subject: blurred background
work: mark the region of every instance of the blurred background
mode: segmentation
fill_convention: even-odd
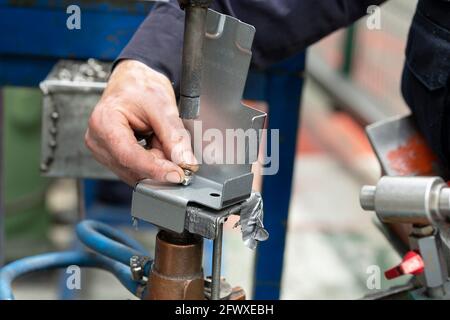
[[[373,216],[360,208],[358,198],[360,187],[364,184],[373,183],[378,179],[380,171],[378,163],[365,136],[364,125],[393,115],[406,113],[407,109],[400,95],[400,82],[406,38],[416,3],[411,0],[393,0],[382,6],[380,30],[368,30],[364,18],[349,28],[338,31],[308,49],[306,71],[301,73],[305,80],[301,102],[300,129],[298,130],[289,214],[285,224],[287,230],[285,247],[270,247],[283,257],[280,299],[356,299],[371,291],[367,288],[368,268],[373,265],[379,266],[382,271],[398,262],[398,256],[372,222]],[[33,254],[70,248],[74,242],[73,227],[78,218],[77,182],[72,179],[54,179],[42,178],[39,171],[41,110],[42,96],[38,87],[16,81],[4,81],[5,85],[1,91],[4,110],[3,130],[5,181],[4,198],[6,241],[5,260],[10,261]],[[29,276],[16,282],[14,286],[17,299],[52,299],[72,297],[95,299],[115,299],[134,298],[111,276],[101,271],[83,271],[83,289],[76,293],[64,292],[59,271]],[[243,246],[240,232],[231,221],[225,226],[223,274],[233,284],[240,284],[252,298],[255,278],[255,253]],[[152,251],[156,229],[143,227],[137,231],[130,227],[129,205],[111,205],[111,199],[117,194],[109,189],[98,197],[104,203],[94,208],[90,214],[120,226],[139,239]],[[23,10],[28,4],[19,3],[11,7],[8,1],[0,1],[0,11]],[[261,272],[271,272],[270,268],[260,264],[256,267]],[[382,288],[396,284],[382,280]],[[6,67],[0,71],[5,79],[9,72]],[[84,192],[98,183],[86,183]],[[206,258],[212,253],[210,244],[205,251]],[[13,53],[3,52],[0,57],[11,57]],[[44,10],[45,5],[38,4],[37,10]],[[50,62],[42,58],[42,66]],[[130,24],[128,32],[137,26]],[[112,14],[119,14],[113,6]],[[129,194],[123,194],[126,203]],[[211,269],[206,263],[205,270]],[[128,10],[129,15],[136,14]]]

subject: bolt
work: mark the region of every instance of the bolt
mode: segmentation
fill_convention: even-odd
[[[185,186],[186,186],[190,184],[194,177],[194,174],[191,170],[187,169],[183,169],[184,173],[184,180],[180,183]]]

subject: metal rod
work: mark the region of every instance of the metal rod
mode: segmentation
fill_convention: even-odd
[[[186,13],[182,60],[182,65],[180,89],[180,117],[184,119],[194,119],[198,117],[199,113],[199,108],[201,89],[202,65],[202,51],[204,39],[206,24],[207,6],[187,6],[185,9]]]
[[[5,228],[4,223],[5,216],[4,193],[5,188],[4,185],[4,167],[3,169],[4,163],[4,147],[3,143],[4,139],[4,128],[5,124],[4,113],[4,104],[2,90],[0,87],[0,266],[3,266],[4,262],[5,254],[4,250],[5,246],[4,241],[5,241],[4,228]]]
[[[213,258],[212,271],[211,294],[211,300],[220,300],[220,290],[221,268],[222,249],[223,229],[223,223],[219,223],[218,229],[217,231],[217,235],[213,242]]]

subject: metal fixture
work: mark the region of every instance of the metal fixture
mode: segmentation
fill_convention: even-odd
[[[417,279],[424,289],[423,294],[431,298],[440,299],[450,299],[450,283],[448,280],[448,266],[446,260],[442,241],[438,230],[434,230],[433,234],[427,235],[417,234],[413,231],[410,236],[410,248],[422,258],[424,267],[422,272],[417,275]]]
[[[244,131],[251,129],[256,130],[259,140],[259,131],[263,126],[266,114],[242,105],[241,100],[251,57],[251,46],[254,34],[254,28],[233,18],[208,9],[206,24],[206,32],[203,49],[202,93],[201,98],[202,110],[197,119],[201,121],[203,130],[213,129],[221,131],[225,137],[226,130],[240,129]],[[163,184],[147,179],[138,183],[133,193],[132,216],[149,222],[158,226],[178,233],[183,232],[185,225],[188,203],[194,204],[215,210],[219,210],[241,202],[250,197],[253,177],[250,164],[257,160],[257,149],[247,147],[237,151],[246,161],[242,164],[211,164],[203,163],[189,186]],[[185,126],[195,140],[195,120],[184,120]],[[221,90],[216,90],[219,83]]]
[[[186,232],[182,234],[177,234],[166,231],[160,231],[157,236],[156,240],[155,259],[149,276],[148,285],[148,294],[147,299],[154,300],[204,300],[204,283],[202,265],[203,241],[201,237]]]
[[[375,186],[363,186],[360,197],[362,209],[375,211],[379,219],[386,223],[410,223],[414,225],[409,238],[410,250],[400,265],[386,272],[386,277],[390,279],[405,274],[412,274],[417,275],[419,281],[426,290],[422,291],[426,296],[432,298],[450,298],[450,292],[447,287],[450,286],[448,282],[448,268],[442,241],[448,238],[448,234],[450,214],[450,189],[440,177],[395,177],[383,176]],[[405,268],[410,270],[405,272]]]
[[[373,148],[380,162],[383,172],[386,176],[381,177],[376,186],[365,186],[361,189],[360,198],[360,203],[363,209],[374,211],[382,223],[391,224],[412,224],[412,230],[409,236],[409,250],[400,264],[386,271],[385,276],[390,279],[406,274],[412,274],[416,276],[419,286],[408,292],[415,298],[450,299],[450,283],[448,279],[448,270],[447,259],[450,236],[449,230],[450,224],[450,189],[443,179],[436,175],[442,175],[444,171],[416,128],[411,117],[397,117],[369,126],[367,132]]]
[[[397,177],[383,176],[378,182],[376,186],[364,186],[361,191],[360,200],[362,208],[366,210],[375,211],[380,219],[384,222],[391,223],[400,223],[427,224],[438,225],[450,218],[450,189],[444,181],[439,177]]]

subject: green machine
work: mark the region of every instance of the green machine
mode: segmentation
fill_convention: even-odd
[[[49,223],[49,215],[45,203],[45,194],[50,180],[41,177],[39,169],[40,141],[41,115],[42,95],[39,89],[19,87],[6,87],[2,89],[4,112],[4,130],[4,167],[5,227],[6,245],[8,256],[4,257],[7,261],[20,257],[37,253],[48,249],[49,245],[47,234]]]

